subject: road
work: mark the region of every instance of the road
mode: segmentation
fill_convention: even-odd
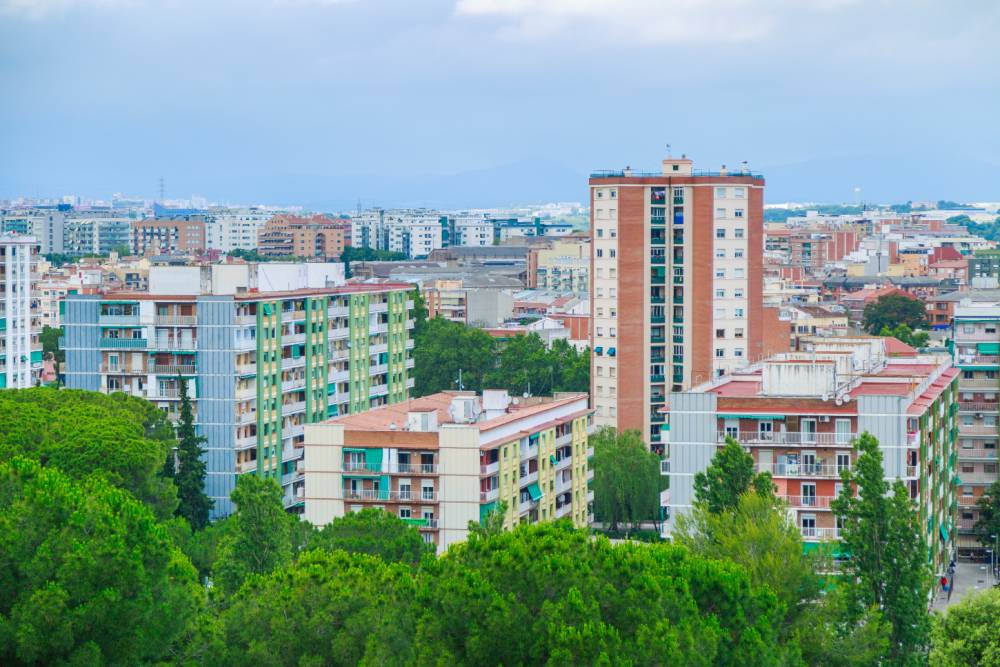
[[[946,593],[941,591],[940,585],[936,586],[935,596],[931,609],[942,611],[949,605],[957,604],[967,595],[990,588],[995,582],[990,575],[988,564],[976,563],[960,563],[956,564],[954,591],[949,601]]]

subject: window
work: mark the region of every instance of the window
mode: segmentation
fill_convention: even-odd
[[[734,234],[735,238],[739,239],[743,239],[744,237],[744,229],[742,228],[737,228],[734,230]]]
[[[412,514],[411,508],[407,507],[401,507],[399,510],[399,518],[406,519],[411,518]]]
[[[745,217],[744,216],[744,210],[742,209],[736,208],[738,209],[734,209],[734,217],[739,218]]]
[[[726,256],[726,252],[724,248],[718,248],[715,252],[715,257],[718,258],[724,259]]]
[[[725,198],[726,196],[726,188],[724,187],[716,187],[715,192],[715,196],[718,198]]]
[[[723,279],[726,278],[726,273],[725,269],[716,269],[715,274],[715,278]]]
[[[603,249],[598,248],[597,250],[596,248],[596,257],[601,258],[603,257]]]
[[[596,335],[599,336],[603,336],[603,327],[598,326],[597,328],[596,326]]]
[[[737,298],[743,298],[744,296],[744,291],[742,288],[738,288],[734,290],[734,297]]]
[[[719,319],[721,318],[725,318],[726,314],[726,312],[724,308],[716,308],[715,311],[715,318]]]
[[[615,317],[617,316],[617,309],[615,308],[610,308],[610,317],[614,318]]]
[[[743,249],[735,249],[734,252],[734,258],[740,259],[739,258],[744,258],[744,253]]]
[[[610,327],[609,332],[610,337],[616,337],[616,327]]]
[[[725,338],[725,329],[716,329],[716,338]]]
[[[616,256],[616,249],[610,249],[609,254],[610,258],[615,258]]]
[[[597,230],[597,234],[598,238],[603,238],[604,234],[604,230],[602,228],[598,228]]]
[[[745,188],[740,187],[736,187],[732,189],[732,196],[735,198],[745,198]]]
[[[616,288],[613,288],[613,287],[609,289],[609,296],[612,298],[616,298],[616,292],[617,292]]]
[[[962,495],[965,496],[972,496],[973,494],[973,490],[971,486],[963,486],[962,489]]]
[[[616,229],[613,228],[609,230],[610,236],[612,238],[616,238],[617,234],[617,233]]]
[[[717,228],[716,231],[716,238],[718,239],[722,239],[726,238],[726,230],[723,228]]]
[[[744,309],[742,308],[736,308],[734,311],[734,317],[739,318],[745,317],[744,316]]]
[[[963,333],[967,334],[971,334],[975,332],[975,327],[973,326],[969,326],[965,325],[967,326],[963,326]]]
[[[738,278],[744,278],[744,269],[742,268],[737,268],[734,270],[735,276],[733,277]]]
[[[724,358],[725,354],[725,352],[724,348],[716,348],[715,353],[715,357],[718,358]]]
[[[716,217],[720,218],[724,218],[726,215],[726,209],[724,208],[717,208],[715,213]]]
[[[734,352],[735,357],[740,358],[744,357],[743,356],[743,349],[741,348],[736,348],[735,347]]]
[[[716,298],[725,298],[725,289],[717,289],[716,288],[715,293]]]
[[[734,331],[734,337],[738,339],[740,339],[744,337],[744,329],[742,328],[735,328]]]

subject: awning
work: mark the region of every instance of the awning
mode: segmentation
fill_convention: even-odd
[[[949,542],[949,535],[947,530],[943,523],[940,527],[940,534],[942,538],[945,542]]]
[[[979,354],[984,354],[995,355],[1000,354],[1000,343],[992,342],[982,342],[977,344]]]
[[[612,357],[616,356],[616,349],[615,347],[612,347],[608,348],[608,356],[612,356]]]
[[[531,483],[527,488],[531,500],[536,502],[541,499],[542,493],[537,483]]]
[[[549,460],[551,465],[555,466],[557,464],[557,460],[555,455],[550,455]]]

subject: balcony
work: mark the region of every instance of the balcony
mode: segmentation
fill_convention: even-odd
[[[408,518],[402,518],[402,521],[407,524],[422,530],[427,529],[433,530],[438,528],[438,519],[434,518],[416,518],[410,517]]]
[[[984,485],[991,484],[998,480],[998,473],[994,472],[990,473],[979,471],[974,472],[960,472],[958,473],[963,485]]]
[[[981,425],[976,425],[970,426],[959,424],[959,436],[986,437],[998,437],[998,427],[995,425],[991,426]]]
[[[256,436],[246,436],[244,437],[237,437],[235,440],[235,449],[239,451],[254,448],[257,446],[257,440]]]
[[[194,326],[197,324],[197,320],[196,316],[166,315],[155,315],[155,324],[158,326]]]
[[[650,263],[655,265],[659,265],[664,264],[666,259],[664,255],[651,255],[650,259]]]
[[[103,349],[143,350],[147,348],[148,340],[141,338],[101,338],[99,342],[99,347]]]
[[[959,377],[959,389],[971,389],[980,388],[996,390],[1000,389],[1000,379],[980,378],[974,378],[970,379]]]
[[[499,461],[488,464],[488,465],[480,465],[480,474],[487,476],[492,475],[498,472],[499,465]]]
[[[99,315],[98,324],[102,327],[129,326],[136,326],[140,325],[138,313],[134,315]]]
[[[419,502],[437,502],[437,494],[432,491],[425,493],[422,489],[419,493],[414,491],[400,491],[360,489],[353,491],[345,488],[343,491],[343,500],[348,501],[354,500],[369,501]]]
[[[766,465],[757,464],[754,469],[758,472],[770,472],[774,477],[817,478],[839,478],[843,470],[851,470],[851,465],[841,466],[834,464],[777,463]]]
[[[655,383],[660,384],[665,382],[665,376],[661,374],[651,374],[650,377],[651,382]]]
[[[774,445],[807,446],[838,446],[849,447],[852,440],[857,437],[857,433],[824,433],[802,432],[764,432],[742,431],[735,435],[719,430],[717,442],[724,443],[728,434],[740,444],[759,445],[769,446]]]
[[[997,448],[972,447],[970,448],[960,447],[956,449],[958,459],[989,460],[997,460]]]
[[[193,352],[197,351],[197,341],[192,339],[183,339],[163,337],[158,336],[155,340],[155,349],[167,352],[173,352],[180,351]]]
[[[194,375],[196,370],[194,365],[153,364],[151,367],[151,371],[155,374],[164,375]]]
[[[838,528],[803,527],[800,530],[804,541],[812,542],[817,541],[835,541],[840,539],[840,533]]]
[[[958,505],[961,507],[976,507],[978,498],[974,496],[970,495],[959,495],[957,501]]]
[[[304,411],[306,406],[305,401],[294,401],[296,402],[283,403],[281,407],[281,412],[283,416]]]
[[[236,423],[239,425],[247,425],[251,424],[256,423],[257,419],[256,412],[252,410],[249,410],[244,412],[237,414],[236,419]]]
[[[524,486],[532,483],[537,482],[538,476],[538,470],[528,473],[522,476],[518,481],[520,486]]]
[[[284,323],[298,321],[305,321],[306,314],[304,310],[295,310],[293,311],[283,311],[281,315],[281,321]]]
[[[485,503],[492,502],[498,499],[499,495],[499,488],[483,492],[480,492],[480,502]]]
[[[997,413],[1000,408],[1000,404],[993,402],[960,401],[958,404],[959,410],[963,412],[986,413]]]
[[[305,359],[304,355],[299,357],[292,357],[282,358],[281,365],[282,370],[286,370],[299,367],[305,367]]]
[[[798,508],[829,509],[831,501],[835,499],[835,496],[813,496],[791,495],[779,495],[778,498],[786,503],[791,507]]]

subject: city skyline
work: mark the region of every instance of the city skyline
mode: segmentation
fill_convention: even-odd
[[[612,7],[590,2],[447,0],[428,2],[298,0],[233,2],[156,4],[140,0],[1,0],[0,5],[0,86],[15,93],[1,111],[6,158],[0,170],[0,197],[131,194],[155,198],[161,176],[171,198],[201,193],[216,199],[347,210],[359,199],[387,206],[496,206],[528,201],[584,200],[586,175],[593,170],[626,166],[654,170],[669,143],[707,169],[747,161],[768,180],[769,201],[904,201],[908,199],[995,200],[998,136],[983,132],[996,105],[996,53],[986,45],[1000,22],[1000,8],[978,1],[955,7],[877,5],[841,0],[795,3],[688,2],[664,12],[658,2],[627,0]]]

